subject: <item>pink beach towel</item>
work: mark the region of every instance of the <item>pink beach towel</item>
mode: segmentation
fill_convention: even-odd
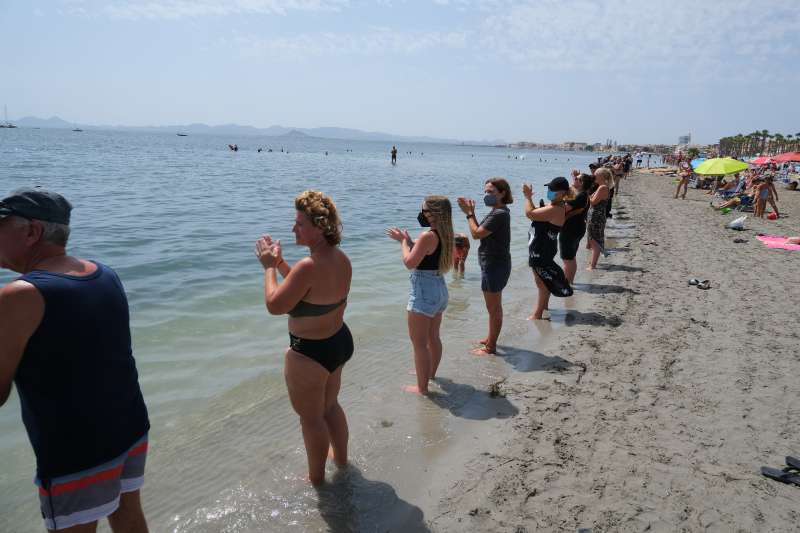
[[[757,239],[761,241],[769,248],[776,248],[790,250],[800,251],[800,245],[794,244],[786,244],[787,237],[783,236],[765,235],[758,235]]]

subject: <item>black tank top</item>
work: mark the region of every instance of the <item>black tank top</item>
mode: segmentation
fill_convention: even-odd
[[[439,241],[437,247],[434,252],[424,257],[417,267],[417,270],[439,270],[439,260],[441,255],[442,247],[441,239],[438,234],[437,230],[433,229],[431,231],[436,234],[438,241]]]
[[[533,221],[529,233],[529,266],[551,264],[558,250],[558,237],[561,227],[555,225],[549,222],[541,221]]]

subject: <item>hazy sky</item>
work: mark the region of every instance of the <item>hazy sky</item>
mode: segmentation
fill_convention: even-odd
[[[714,142],[721,136],[763,129],[784,133],[800,133],[800,5],[797,0],[605,0],[601,1],[403,0],[0,0],[0,103],[8,104],[10,117],[56,115],[70,121],[94,124],[157,125],[197,122],[307,127],[340,126],[410,135],[551,142],[571,141],[676,142],[679,135],[690,131],[697,142]]]

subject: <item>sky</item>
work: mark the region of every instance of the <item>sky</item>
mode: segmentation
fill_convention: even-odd
[[[765,129],[774,132],[800,134],[800,11],[797,0],[533,0],[527,1],[481,0],[0,0],[0,104],[8,104],[9,118],[58,116],[70,122],[140,126],[195,123],[306,127],[335,126],[394,133],[475,140],[564,142],[677,143],[677,136],[691,132],[694,143],[713,143],[723,136]]]

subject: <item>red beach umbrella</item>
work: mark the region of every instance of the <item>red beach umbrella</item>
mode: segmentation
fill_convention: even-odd
[[[758,165],[761,165],[774,162],[773,158],[766,156],[759,156],[761,157],[757,157],[750,161],[750,163]]]
[[[794,151],[796,152],[789,152],[772,157],[773,162],[800,162],[800,152]]]

